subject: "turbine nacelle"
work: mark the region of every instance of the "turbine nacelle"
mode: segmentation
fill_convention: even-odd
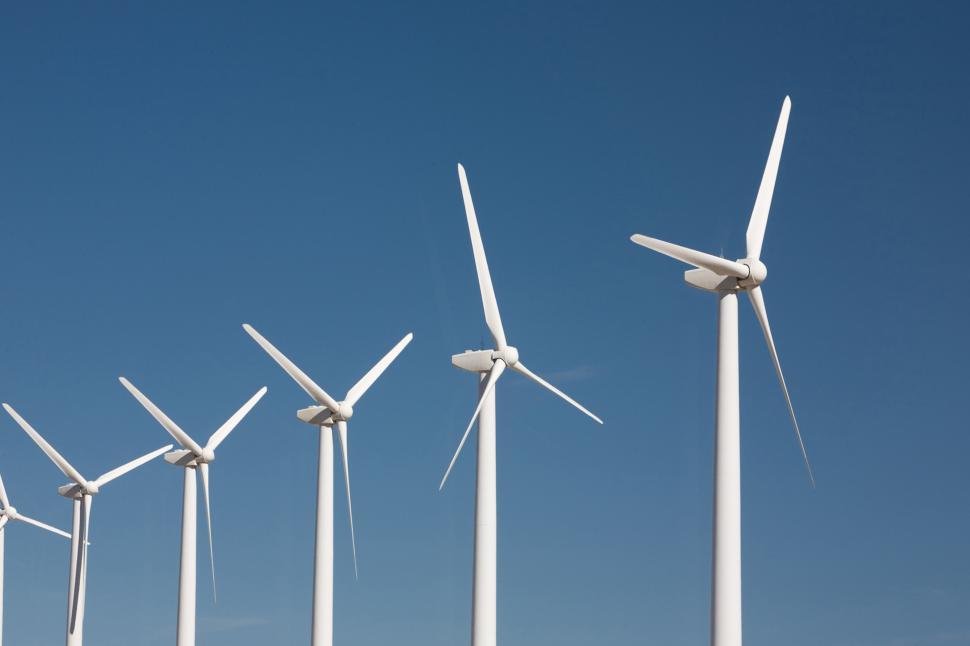
[[[350,420],[354,412],[352,405],[343,402],[338,402],[337,411],[333,411],[329,408],[325,406],[315,405],[299,410],[297,414],[298,419],[308,424],[316,426],[332,426],[338,422]]]
[[[501,360],[510,368],[519,363],[519,351],[513,346],[506,345],[502,350],[467,350],[463,353],[452,356],[452,365],[466,371],[479,373],[490,372],[496,361]]]
[[[767,276],[767,267],[759,259],[738,259],[737,264],[746,270],[746,277],[740,277],[720,274],[705,268],[698,268],[685,271],[684,276],[685,282],[692,287],[711,292],[732,291],[743,289],[749,289],[759,286]]]
[[[472,372],[481,373],[490,371],[494,363],[493,356],[494,350],[466,350],[465,352],[458,354],[452,356],[452,365],[460,369]]]
[[[79,498],[86,494],[91,495],[98,493],[99,489],[98,485],[94,483],[86,483],[83,485],[76,483],[69,483],[58,488],[58,494],[66,498],[73,499]]]
[[[170,464],[183,467],[189,466],[193,466],[197,463],[198,457],[193,451],[186,449],[180,449],[164,454],[164,460]]]

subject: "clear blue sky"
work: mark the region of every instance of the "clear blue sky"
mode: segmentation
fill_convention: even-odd
[[[918,9],[914,3],[744,4],[492,3],[488,8],[452,2],[407,7],[376,4],[180,3],[152,9],[120,3],[12,3],[0,19],[0,398],[10,402],[90,478],[169,439],[115,380],[125,373],[191,434],[206,436],[263,384],[270,393],[221,448],[212,472],[219,603],[213,605],[200,559],[200,644],[251,646],[308,642],[315,448],[313,431],[293,417],[308,399],[239,328],[250,321],[333,393],[341,394],[407,330],[416,340],[359,405],[352,424],[351,464],[362,576],[354,583],[343,495],[337,490],[336,636],[341,644],[451,645],[468,640],[474,451],[464,454],[443,494],[436,487],[475,402],[473,378],[450,367],[449,355],[479,344],[485,332],[454,163],[467,167],[506,329],[527,363],[606,419],[604,428],[512,374],[499,391],[499,619],[502,644],[703,644],[708,632],[715,299],[682,285],[682,267],[628,242],[635,231],[738,257],[782,97],[791,93],[793,110],[763,256],[771,271],[764,290],[781,356],[819,485],[811,490],[756,320],[746,304],[741,311],[745,633],[748,646],[920,646],[970,644],[970,484],[966,414],[968,178],[967,10],[953,2]],[[86,635],[100,646],[171,644],[174,635],[181,481],[179,471],[159,461],[104,488],[94,507]],[[7,535],[6,634],[9,644],[45,646],[63,639],[68,543],[17,524]],[[6,415],[0,421],[0,469],[16,507],[66,527],[70,505],[54,494],[63,477]]]

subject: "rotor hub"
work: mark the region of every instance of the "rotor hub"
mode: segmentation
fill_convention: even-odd
[[[738,262],[748,267],[749,273],[748,277],[739,280],[739,284],[743,287],[753,287],[761,284],[766,279],[768,271],[766,265],[758,259],[748,258],[743,259],[739,259]]]
[[[11,520],[18,520],[18,513],[15,507],[10,506],[3,509],[2,513],[7,516]]]
[[[96,483],[90,482],[85,485],[84,490],[85,493],[93,495],[99,492],[99,487]]]
[[[352,416],[354,411],[352,405],[340,401],[337,412],[335,410],[334,418],[338,421],[345,421],[349,420]]]
[[[201,456],[198,457],[200,462],[208,463],[214,461],[215,457],[215,454],[213,449],[207,447],[203,449]]]
[[[519,351],[513,346],[506,346],[505,349],[493,351],[492,356],[492,360],[498,360],[500,359],[505,362],[508,366],[512,366],[518,362],[519,358]]]

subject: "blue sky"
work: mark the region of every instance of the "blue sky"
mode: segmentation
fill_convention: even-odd
[[[771,270],[764,289],[781,357],[819,485],[811,490],[756,320],[746,305],[740,310],[745,634],[748,645],[915,646],[970,644],[970,520],[968,514],[965,254],[968,235],[967,11],[953,2],[918,8],[912,4],[568,3],[463,4],[170,3],[162,7],[21,3],[5,7],[0,25],[0,357],[0,398],[10,402],[90,478],[169,439],[115,380],[124,373],[192,434],[205,437],[263,384],[270,392],[223,446],[212,471],[219,599],[214,606],[200,561],[200,644],[244,646],[308,641],[315,448],[314,432],[293,417],[307,398],[239,328],[249,321],[331,392],[342,393],[408,330],[416,339],[355,409],[351,458],[361,575],[354,583],[343,496],[337,491],[336,638],[342,643],[440,645],[465,642],[469,629],[474,450],[464,453],[443,494],[435,490],[474,404],[474,379],[449,367],[449,356],[487,339],[454,165],[467,167],[507,334],[529,364],[604,418],[603,428],[513,374],[499,388],[499,631],[502,644],[699,644],[708,633],[715,299],[683,286],[680,266],[628,242],[635,231],[737,258],[743,254],[744,234],[782,98],[790,93],[794,106],[762,258]],[[160,460],[104,488],[94,507],[86,635],[101,646],[171,643],[174,633],[181,481],[179,472]],[[7,535],[5,631],[10,644],[47,645],[63,638],[68,544],[18,524]],[[16,507],[66,527],[70,505],[54,493],[64,479],[11,420],[0,419],[0,470]]]

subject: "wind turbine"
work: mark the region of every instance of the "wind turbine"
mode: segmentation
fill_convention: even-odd
[[[471,419],[439,486],[442,489],[463,447],[473,425],[478,419],[478,431],[472,633],[472,646],[494,646],[496,642],[496,580],[497,542],[495,424],[495,385],[507,367],[549,390],[602,425],[602,420],[527,368],[519,359],[519,350],[507,343],[489,272],[483,245],[464,168],[458,163],[458,171],[483,305],[486,324],[497,347],[491,350],[467,351],[452,357],[452,365],[479,375],[479,399]]]
[[[67,538],[71,540],[71,535],[61,530],[21,514],[16,508],[11,505],[1,477],[0,477],[0,503],[2,507],[0,511],[0,644],[2,644],[3,604],[4,545],[5,537],[5,526],[11,521],[21,521]]]
[[[73,481],[58,488],[58,493],[73,502],[73,524],[69,578],[66,646],[81,646],[83,639],[83,622],[85,607],[88,538],[92,498],[106,484],[159,456],[172,448],[170,444],[109,471],[89,482],[7,403],[3,403],[3,407],[66,477]]]
[[[213,594],[215,599],[215,576],[211,521],[208,466],[215,458],[215,450],[267,392],[267,388],[263,387],[220,427],[212,435],[204,447],[196,442],[160,409],[124,377],[120,377],[119,381],[183,448],[165,455],[166,462],[184,468],[183,509],[182,519],[177,640],[177,646],[194,646],[196,634],[196,560],[197,538],[197,499],[196,470],[202,481],[209,541],[210,564],[212,576]]]
[[[783,103],[764,173],[746,233],[747,257],[733,261],[638,234],[631,237],[633,242],[696,267],[685,272],[685,281],[691,286],[717,294],[719,303],[717,358],[716,423],[714,476],[715,483],[714,500],[711,635],[711,646],[740,646],[742,642],[740,451],[738,324],[737,293],[742,290],[747,293],[763,331],[786,402],[805,464],[814,488],[814,476],[800,432],[774,343],[760,286],[767,276],[767,268],[760,259],[765,231],[789,117],[791,102],[787,96]]]
[[[244,329],[317,404],[297,411],[297,418],[306,423],[320,428],[319,442],[314,560],[314,571],[311,646],[331,646],[333,630],[333,441],[332,427],[336,425],[341,446],[350,526],[355,577],[357,576],[357,560],[349,475],[347,422],[354,413],[354,406],[365,393],[412,340],[413,334],[409,333],[400,341],[349,390],[342,401],[337,401],[321,388],[249,324],[243,324]]]

